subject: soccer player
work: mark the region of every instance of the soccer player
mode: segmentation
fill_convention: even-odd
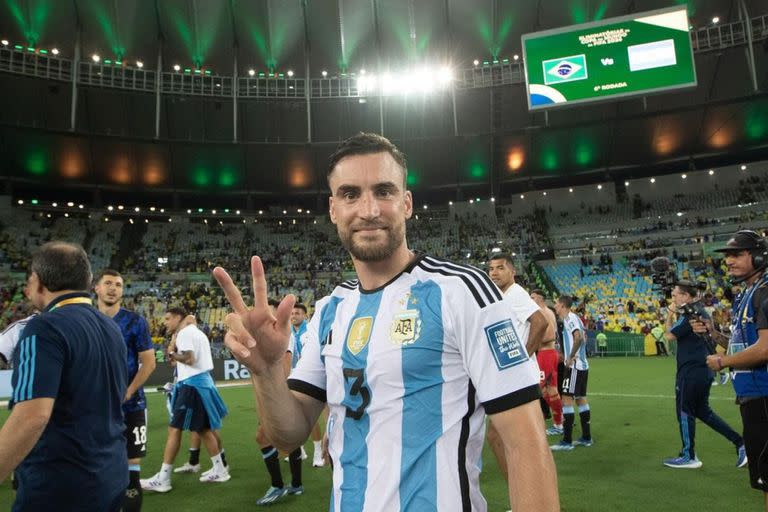
[[[478,269],[411,252],[406,242],[405,223],[414,210],[411,192],[406,190],[407,176],[405,157],[390,141],[378,135],[361,133],[343,142],[332,157],[328,172],[330,217],[351,257],[359,279],[342,283],[316,305],[300,361],[286,384],[281,362],[290,340],[289,317],[296,298],[287,295],[272,315],[268,307],[264,269],[259,257],[251,258],[254,307],[248,310],[237,287],[221,267],[213,271],[234,310],[227,318],[229,330],[224,341],[236,357],[251,370],[260,414],[272,442],[289,451],[305,441],[327,401],[330,411],[327,433],[333,466],[332,510],[357,511],[488,510],[479,487],[479,459],[483,445],[485,413],[499,432],[507,454],[509,494],[514,510],[559,511],[554,462],[548,450],[539,404],[538,369],[515,330],[511,309],[486,274]]]
[[[188,462],[174,469],[173,473],[198,473],[200,470],[200,464],[199,459],[202,442],[200,435],[192,430],[189,434],[189,457]],[[187,315],[178,326],[176,331],[172,335],[169,343],[167,349],[172,352],[176,351],[176,336],[178,332],[188,325],[197,325],[196,317],[193,315]],[[229,467],[220,434],[218,430],[213,430],[213,433],[216,438],[224,468],[229,474]],[[170,383],[161,389],[167,394],[167,406],[171,419],[173,416],[173,410],[171,402],[173,385],[170,385],[171,389],[170,393],[166,390]],[[201,474],[204,478],[216,468],[212,467]],[[172,365],[176,365],[176,361],[172,361]]]
[[[676,401],[676,411],[682,443],[682,450],[677,457],[665,459],[663,465],[673,468],[700,468],[702,463],[695,454],[695,418],[699,419],[734,444],[737,454],[737,467],[746,466],[747,460],[743,438],[712,410],[709,404],[710,387],[713,380],[713,376],[706,364],[706,358],[714,347],[710,347],[706,339],[692,331],[689,318],[676,314],[678,309],[689,304],[693,305],[698,294],[694,283],[687,281],[679,281],[671,292],[671,301],[665,325],[666,329],[665,339],[677,342]],[[697,318],[706,319],[711,318],[698,302]]]
[[[302,459],[302,449],[299,447],[290,452],[288,457],[292,480],[290,486],[285,486],[279,464],[279,453],[266,434],[266,430],[262,422],[257,429],[256,440],[259,445],[268,473],[271,479],[271,486],[260,499],[256,500],[256,506],[269,505],[289,495],[299,495],[303,494],[301,463]],[[291,336],[290,342],[282,361],[285,379],[290,374],[296,350],[295,343],[295,337]],[[268,303],[271,312],[275,312],[280,302],[269,298]],[[293,310],[298,309],[294,306]]]
[[[4,369],[9,367],[13,358],[13,354],[20,338],[23,330],[32,318],[36,317],[37,311],[22,319],[16,321],[7,326],[0,334],[0,369]],[[27,278],[23,292],[25,297],[29,300],[30,296],[29,289],[29,279]]]
[[[743,283],[744,289],[733,302],[731,337],[717,331],[710,320],[703,322],[691,322],[694,332],[711,334],[717,343],[729,349],[726,355],[711,355],[707,357],[707,365],[715,372],[727,367],[731,367],[731,379],[740,408],[751,486],[764,493],[765,508],[768,512],[768,464],[765,457],[768,452],[768,275],[766,271],[768,264],[768,242],[755,231],[743,230],[738,232],[727,242],[726,246],[715,251],[725,253],[725,262],[732,281]]]
[[[97,306],[100,312],[113,319],[119,327],[128,351],[127,364],[129,384],[123,402],[123,408],[126,426],[124,434],[126,440],[129,469],[129,482],[123,507],[124,512],[135,512],[141,510],[143,496],[140,481],[140,461],[146,454],[146,402],[143,385],[156,367],[154,349],[146,320],[137,313],[122,308],[124,281],[119,272],[111,269],[104,269],[98,277],[94,289],[97,299]]]
[[[56,241],[44,244],[32,256],[28,287],[30,302],[42,312],[27,323],[13,357],[13,395],[10,402],[11,413],[0,431],[0,482],[14,469],[20,484],[12,510],[119,511],[123,502],[128,479],[122,404],[127,387],[126,348],[117,324],[94,308],[88,293],[92,277],[87,255],[79,245]]]
[[[490,257],[488,265],[488,274],[492,281],[501,290],[504,300],[508,305],[512,314],[513,325],[518,337],[525,345],[527,353],[535,359],[535,354],[542,342],[548,325],[545,317],[536,304],[522,287],[514,281],[516,272],[512,258],[508,255],[501,253],[497,253]],[[504,444],[493,423],[487,427],[487,436],[499,468],[505,480],[508,478]]]
[[[178,307],[168,309],[165,315],[165,324],[168,332],[176,334],[176,351],[169,351],[169,357],[177,363],[178,380],[174,388],[172,403],[173,412],[168,431],[161,470],[151,478],[141,480],[141,485],[144,490],[164,493],[171,490],[171,475],[175,458],[179,450],[182,430],[187,430],[199,433],[212,461],[213,471],[200,478],[200,482],[226,482],[231,478],[223,463],[218,442],[212,431],[221,429],[221,419],[227,414],[227,410],[216,388],[209,372],[213,369],[209,339],[196,325],[181,326],[187,314],[185,310]]]
[[[291,325],[292,345],[294,349],[292,364],[292,368],[295,368],[301,356],[301,351],[306,340],[304,336],[307,330],[307,309],[305,305],[297,302],[292,309],[290,319]],[[314,451],[313,454],[313,467],[323,467],[325,464],[322,451],[322,434],[320,426],[320,421],[318,421],[313,428],[310,436],[313,442]]]
[[[547,325],[543,341],[537,353],[537,360],[540,370],[540,385],[542,389],[542,394],[552,412],[553,425],[546,431],[548,435],[563,435],[563,404],[558,389],[558,368],[559,354],[556,346],[557,338],[557,320],[554,313],[546,304],[544,292],[538,289],[532,291],[530,296],[540,309],[547,321]]]
[[[585,330],[581,320],[571,309],[574,300],[569,296],[560,296],[556,302],[555,307],[557,313],[563,321],[563,342],[565,374],[561,389],[564,421],[563,430],[563,437],[561,442],[550,447],[554,451],[568,451],[573,450],[575,445],[590,447],[593,443],[590,427],[591,413],[587,399],[588,361],[587,363]],[[574,399],[579,411],[582,436],[574,442],[572,436],[575,416]]]

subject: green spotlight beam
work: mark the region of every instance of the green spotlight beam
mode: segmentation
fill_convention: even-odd
[[[17,0],[4,0],[11,16],[31,46],[36,46],[44,29],[51,10],[51,0],[29,0],[28,7],[31,3],[31,9],[25,9],[23,5]]]

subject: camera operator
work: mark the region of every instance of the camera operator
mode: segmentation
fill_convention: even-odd
[[[696,321],[691,324],[696,333],[710,332],[717,343],[728,349],[726,355],[712,355],[707,358],[709,368],[715,371],[730,366],[733,385],[740,405],[746,449],[749,460],[750,481],[753,488],[763,491],[766,510],[768,510],[768,365],[768,277],[765,272],[768,261],[768,242],[754,231],[743,230],[736,233],[719,252],[725,253],[725,262],[733,283],[743,283],[744,289],[734,300],[732,311],[731,339],[713,328],[711,320],[704,322]]]
[[[695,419],[697,418],[734,444],[737,454],[737,468],[747,464],[743,438],[710,408],[709,401],[710,388],[713,380],[713,374],[707,366],[706,359],[708,354],[713,353],[714,347],[707,334],[701,335],[694,332],[691,325],[691,320],[700,320],[711,321],[701,302],[696,300],[698,295],[697,285],[690,281],[682,280],[677,282],[671,292],[671,301],[665,325],[665,336],[667,340],[677,342],[677,366],[675,392],[676,398],[676,412],[682,443],[682,448],[678,457],[669,458],[662,461],[665,466],[673,468],[699,468],[703,464],[695,455]]]

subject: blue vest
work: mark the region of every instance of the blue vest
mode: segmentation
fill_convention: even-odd
[[[755,291],[768,285],[768,273],[759,279],[756,283],[742,292],[736,299],[733,306],[732,335],[728,350],[729,354],[737,353],[755,344],[758,339],[758,331],[754,322],[755,312],[752,302]],[[731,374],[734,387],[737,397],[747,397],[768,396],[768,365],[762,365],[757,367],[746,369],[732,369]]]

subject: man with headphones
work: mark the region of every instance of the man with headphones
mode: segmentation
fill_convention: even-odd
[[[707,364],[714,372],[726,367],[731,369],[732,380],[740,408],[751,483],[753,488],[763,491],[766,511],[768,511],[768,275],[765,271],[768,264],[768,241],[754,231],[743,230],[736,233],[723,248],[716,250],[725,254],[725,262],[733,282],[743,283],[744,289],[735,299],[732,311],[732,323],[730,337],[714,329],[711,320],[691,322],[694,331],[700,333],[709,332],[717,343],[727,348],[727,353],[707,356]]]

